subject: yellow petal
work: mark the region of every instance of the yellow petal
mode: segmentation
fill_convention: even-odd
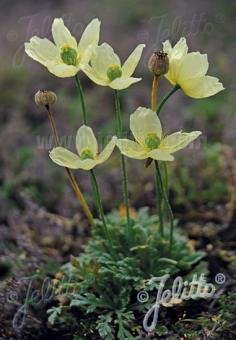
[[[98,155],[97,160],[96,159],[97,164],[100,164],[106,161],[111,155],[116,145],[117,137],[113,136],[111,140],[106,146],[102,152]]]
[[[169,40],[166,40],[166,41],[162,43],[163,47],[163,52],[164,52],[168,54],[169,61],[171,57],[172,47],[172,46]]]
[[[125,77],[130,77],[134,72],[141,57],[143,49],[146,46],[143,44],[139,44],[130,55],[125,62],[122,67],[122,75],[127,76]]]
[[[169,69],[169,70],[164,76],[173,86],[177,85],[179,72],[179,67],[181,63],[181,60],[179,60],[175,59],[174,61],[173,59],[172,65]]]
[[[87,76],[89,78],[95,83],[102,86],[108,86],[109,82],[109,80],[107,79],[101,78],[100,74],[97,73],[95,69],[91,68],[91,66],[87,65],[81,65],[81,68],[82,70]]]
[[[169,153],[173,153],[179,150],[184,148],[202,134],[200,131],[193,131],[195,132],[187,133],[177,132],[165,137],[161,142],[160,149],[165,152]]]
[[[130,77],[128,78],[124,77],[120,77],[122,78],[117,78],[111,82],[109,84],[110,87],[117,90],[120,90],[128,88],[129,86],[135,83],[140,81],[143,78],[138,78]]]
[[[171,62],[173,58],[174,59],[180,59],[186,55],[188,51],[188,47],[186,41],[186,40],[183,36],[175,45],[172,49],[172,47],[169,41],[170,40],[165,41],[163,44],[163,51],[168,54],[169,62]]]
[[[97,161],[93,159],[87,159],[83,160],[80,160],[79,167],[77,168],[88,171],[89,170],[90,170],[96,166],[97,165]]]
[[[179,71],[177,83],[181,86],[182,81],[184,81],[191,78],[198,78],[204,76],[207,72],[209,66],[207,56],[207,54],[201,54],[198,52],[192,52],[183,57],[181,65],[179,67]]]
[[[103,44],[95,48],[93,54],[91,58],[91,65],[92,67],[101,78],[108,79],[107,76],[107,71],[109,67],[109,66],[114,64],[120,66],[120,61],[119,57],[115,54],[113,48],[109,45],[107,43],[103,43]]]
[[[78,152],[80,156],[84,149],[89,149],[92,153],[94,157],[95,157],[98,152],[98,148],[97,141],[92,129],[89,127],[85,125],[83,125],[78,129],[76,137],[76,147]]]
[[[181,38],[177,44],[172,48],[172,47],[169,41],[163,42],[163,48],[164,52],[168,53],[169,61],[169,70],[165,77],[169,80],[172,85],[178,84],[187,95],[194,98],[201,98],[208,97],[215,94],[224,89],[223,85],[219,81],[218,79],[214,77],[206,76],[207,71],[209,66],[206,54],[200,54],[199,52],[187,53],[188,49],[185,38]]]
[[[100,26],[101,22],[96,18],[97,19],[94,19],[88,24],[81,37],[80,41],[78,45],[78,50],[79,54],[82,54],[89,46],[90,45],[95,46],[98,44],[100,31]]]
[[[166,161],[173,161],[174,159],[174,157],[168,153],[159,149],[155,149],[151,151],[150,151],[147,156],[150,158],[155,159],[153,160]]]
[[[219,80],[218,78],[210,76],[202,76],[204,77],[189,79],[183,82],[182,81],[181,87],[185,94],[193,98],[203,98],[211,96],[223,90],[224,89],[223,85]]]
[[[68,77],[72,77],[76,75],[78,73],[79,69],[79,67],[76,67],[72,65],[66,65],[66,64],[55,61],[50,61],[45,64],[50,72],[58,77],[64,78]]]
[[[78,156],[72,152],[62,147],[55,147],[49,154],[49,155],[53,162],[61,166],[66,167],[73,169],[78,169],[80,164],[80,160]]]
[[[83,52],[80,56],[79,62],[81,70],[84,66],[85,68],[89,63],[91,59],[93,53],[94,47],[93,45],[89,45]]]
[[[65,45],[67,45],[76,50],[77,50],[77,44],[76,40],[71,34],[67,27],[64,24],[64,23],[63,19],[59,18],[55,18],[52,25],[52,33],[54,41],[58,48],[60,48]]]
[[[145,146],[145,140],[149,133],[155,133],[160,140],[162,136],[162,129],[160,121],[156,113],[149,109],[144,107],[139,107],[130,117],[130,128],[137,142]]]
[[[25,51],[29,57],[44,65],[45,66],[49,59],[50,60],[54,60],[59,57],[58,55],[58,51],[56,47],[52,42],[45,38],[43,39],[42,39],[35,36],[30,39],[30,42],[25,43]]]
[[[92,159],[87,159],[83,160],[78,157],[79,156],[70,151],[62,147],[57,147],[52,150],[49,154],[50,158],[54,161],[53,162],[61,166],[73,169],[77,169],[90,170],[97,165],[97,161]]]
[[[118,139],[116,143],[122,154],[128,157],[141,160],[147,158],[147,150],[139,144],[133,141],[126,139]]]
[[[176,85],[178,80],[180,65],[181,67],[183,57],[187,55],[188,49],[188,47],[186,43],[186,39],[182,37],[176,44],[172,49],[172,47],[169,41],[169,40],[164,42],[163,45],[163,51],[168,54],[169,64],[169,70],[165,76],[170,82],[172,85]]]

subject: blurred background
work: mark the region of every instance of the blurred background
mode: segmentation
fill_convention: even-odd
[[[199,100],[190,99],[179,90],[166,104],[161,114],[165,133],[182,129],[187,131],[200,130],[204,132],[200,142],[176,155],[176,161],[170,165],[170,196],[174,211],[182,226],[190,224],[192,233],[214,235],[214,231],[234,223],[235,193],[235,138],[236,122],[235,107],[236,103],[235,56],[235,33],[236,5],[233,1],[213,0],[183,1],[126,0],[112,1],[108,0],[52,1],[8,1],[0,0],[1,33],[0,38],[1,64],[0,105],[0,190],[1,257],[9,256],[9,248],[18,250],[11,252],[13,258],[20,255],[28,257],[30,245],[34,248],[31,255],[38,249],[39,253],[51,256],[60,256],[71,252],[78,224],[86,227],[86,223],[63,170],[50,161],[47,152],[54,146],[45,110],[35,105],[34,94],[40,89],[49,89],[57,93],[58,101],[53,110],[59,132],[68,148],[74,150],[73,138],[82,122],[79,99],[73,78],[60,79],[52,75],[43,66],[29,58],[24,51],[24,43],[34,35],[51,39],[51,25],[55,17],[61,17],[77,39],[91,19],[97,17],[102,21],[100,42],[109,42],[124,61],[138,43],[145,43],[146,47],[136,72],[143,80],[121,93],[122,107],[127,131],[129,115],[139,106],[149,106],[152,77],[147,68],[147,62],[151,53],[162,48],[162,42],[168,39],[174,44],[183,36],[187,38],[189,50],[208,54],[210,68],[208,74],[219,78],[226,89],[213,97]],[[81,79],[87,103],[90,123],[102,144],[101,136],[114,134],[114,105],[111,89],[95,85],[81,73]],[[143,162],[128,159],[130,200],[133,207],[150,206],[155,212],[154,180],[151,167],[145,170]],[[121,178],[119,166],[119,155],[117,150],[108,162],[97,168],[106,212],[118,207],[122,201]],[[89,177],[86,172],[78,171],[76,177],[89,202],[93,206]],[[164,77],[160,84],[159,100],[171,87]]]

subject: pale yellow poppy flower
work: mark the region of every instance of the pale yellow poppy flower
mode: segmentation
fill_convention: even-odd
[[[53,162],[61,166],[66,167],[72,169],[77,169],[90,170],[95,167],[95,166],[104,162],[108,159],[113,151],[116,144],[117,137],[113,136],[112,138],[101,153],[98,153],[98,146],[97,141],[92,129],[86,125],[82,125],[78,130],[76,137],[76,147],[78,155],[70,151],[63,147],[57,147],[52,150],[49,155]]]
[[[81,66],[88,63],[91,57],[92,49],[98,45],[100,29],[100,21],[97,19],[93,19],[88,25],[82,35],[79,44],[71,34],[67,27],[64,24],[63,19],[55,18],[52,25],[52,34],[55,44],[45,38],[40,38],[36,36],[32,37],[29,42],[25,42],[25,51],[28,56],[45,66],[53,74],[62,78],[75,76],[81,68]]]
[[[208,61],[207,54],[202,54],[198,52],[194,52],[188,53],[188,47],[186,41],[186,39],[182,37],[176,44],[173,48],[168,40],[163,43],[163,51],[168,54],[169,62],[169,71],[165,75],[172,85],[179,85],[186,95],[195,98],[203,98],[211,96],[223,90],[224,88],[222,84],[218,78],[206,75],[209,65]]]
[[[161,123],[156,113],[149,109],[144,107],[139,107],[130,117],[130,128],[135,139],[135,141],[127,139],[117,139],[117,145],[121,152],[123,154],[128,157],[142,160],[148,158],[163,161],[173,161],[174,159],[172,153],[184,148],[199,136],[201,135],[201,131],[196,131],[188,133],[183,133],[180,131],[167,136],[163,135]]]
[[[111,46],[104,42],[102,45],[96,47],[93,52],[90,63],[90,65],[84,65],[83,70],[88,77],[94,82],[99,85],[108,86],[114,89],[119,90],[124,89],[128,87],[132,84],[137,82],[141,80],[141,78],[136,78],[132,77],[132,73],[133,74],[141,57],[142,52],[145,45],[143,44],[138,45],[127,59],[121,67],[120,59]]]

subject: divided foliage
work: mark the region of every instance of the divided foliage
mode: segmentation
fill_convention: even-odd
[[[126,219],[122,219],[116,211],[107,216],[107,222],[112,244],[111,248],[103,235],[99,222],[89,242],[85,247],[84,251],[78,258],[72,257],[70,263],[64,265],[54,281],[55,294],[58,305],[52,307],[49,311],[49,321],[55,326],[69,329],[76,339],[95,339],[99,338],[106,339],[138,339],[142,331],[142,321],[146,311],[153,305],[158,285],[151,278],[170,274],[170,282],[178,274],[190,276],[194,273],[206,271],[205,262],[200,262],[205,253],[193,249],[187,239],[176,229],[174,236],[174,243],[171,253],[169,247],[169,231],[166,227],[164,238],[160,235],[157,215],[149,216],[147,208],[142,208],[132,219],[132,233],[128,233]],[[140,290],[150,291],[150,298],[146,303],[137,302],[137,295]]]

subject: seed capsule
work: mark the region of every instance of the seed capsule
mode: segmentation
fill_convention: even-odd
[[[167,53],[165,53],[161,51],[157,51],[152,54],[148,62],[148,66],[149,70],[157,76],[159,76],[163,75],[167,73],[169,69],[169,61]]]
[[[39,90],[35,95],[35,103],[38,105],[48,106],[52,105],[57,101],[57,97],[55,93],[51,91],[43,90]]]

